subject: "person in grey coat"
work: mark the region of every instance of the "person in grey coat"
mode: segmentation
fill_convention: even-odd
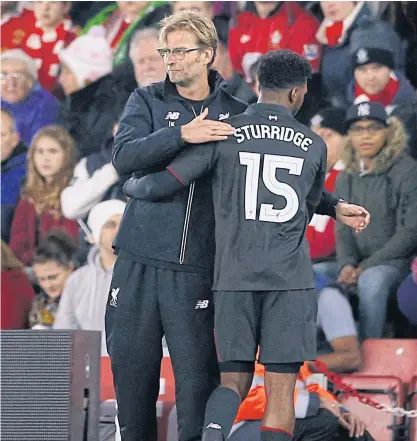
[[[336,194],[352,203],[366,206],[371,214],[372,222],[367,230],[361,235],[357,235],[340,223],[336,224],[337,256],[341,269],[337,282],[348,287],[356,287],[359,300],[360,333],[363,338],[380,338],[383,332],[388,298],[397,288],[408,273],[411,259],[417,247],[417,163],[404,151],[406,144],[406,135],[402,123],[395,117],[389,118],[383,106],[378,103],[367,102],[352,106],[348,110],[346,120],[348,128],[348,135],[342,159],[345,164],[345,170],[339,174],[336,184]]]

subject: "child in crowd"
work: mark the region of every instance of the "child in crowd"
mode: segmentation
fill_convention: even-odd
[[[64,232],[59,230],[52,230],[42,241],[39,247],[36,249],[33,264],[33,269],[40,287],[41,291],[33,301],[31,310],[29,314],[29,324],[32,329],[40,329],[51,328],[54,322],[56,313],[61,296],[63,290],[68,277],[73,272],[75,265],[75,258],[77,250],[77,245],[75,241]]]
[[[32,301],[35,296],[35,294],[26,274],[25,274],[23,265],[16,257],[4,241],[1,241],[1,325],[0,329],[26,329],[28,326],[28,314],[30,310]]]
[[[24,265],[31,266],[35,248],[48,231],[54,228],[64,229],[71,237],[78,238],[79,230],[76,220],[67,220],[62,214],[60,200],[62,190],[67,187],[71,179],[76,161],[76,150],[72,139],[64,128],[56,126],[49,126],[40,130],[35,137],[29,150],[27,179],[19,202],[16,208],[11,228],[10,247]]]

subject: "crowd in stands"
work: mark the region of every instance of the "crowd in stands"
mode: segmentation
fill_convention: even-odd
[[[359,235],[328,217],[315,215],[307,230],[319,298],[317,333],[319,358],[335,372],[353,372],[361,366],[360,344],[365,338],[417,337],[417,4],[412,2],[280,2],[164,1],[132,2],[2,1],[1,8],[1,329],[83,329],[104,331],[104,316],[114,260],[112,245],[126,202],[122,185],[131,176],[119,176],[112,164],[112,147],[119,120],[130,94],[136,89],[165,79],[164,63],[158,52],[158,22],[167,15],[191,8],[213,20],[218,33],[218,46],[213,68],[221,74],[226,92],[247,103],[256,102],[258,94],[256,72],[258,56],[270,50],[291,48],[309,61],[314,69],[305,103],[297,117],[325,140],[328,148],[326,188],[345,200],[365,207],[371,214],[371,225]],[[360,105],[367,119],[355,119]],[[102,354],[107,354],[103,335]]]

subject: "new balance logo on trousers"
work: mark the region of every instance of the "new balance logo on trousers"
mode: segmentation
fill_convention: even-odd
[[[207,308],[209,304],[209,300],[198,300],[195,307],[196,311],[198,309],[205,309]]]

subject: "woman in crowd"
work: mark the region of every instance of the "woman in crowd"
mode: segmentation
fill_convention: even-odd
[[[1,241],[1,329],[24,329],[28,327],[28,313],[30,310],[32,301],[35,294],[26,274],[25,274],[23,265],[16,257],[4,241]]]
[[[21,197],[15,211],[11,229],[10,244],[11,248],[24,265],[31,266],[35,248],[48,231],[54,228],[64,229],[71,237],[78,238],[79,230],[77,222],[73,220],[69,220],[64,217],[61,210],[60,198],[62,190],[67,187],[71,179],[76,161],[76,151],[72,138],[64,128],[56,126],[49,126],[40,130],[35,137],[29,150],[27,179],[22,191]]]
[[[51,328],[54,322],[56,313],[63,289],[68,278],[75,268],[75,261],[77,249],[77,243],[69,236],[65,232],[58,230],[52,230],[43,240],[35,252],[33,264],[33,269],[41,291],[33,301],[31,310],[29,314],[29,324],[32,329],[40,329]]]
[[[389,118],[384,108],[380,103],[366,102],[351,107],[347,113],[348,136],[342,159],[346,169],[338,175],[335,194],[350,202],[367,207],[372,217],[372,221],[369,227],[363,234],[357,235],[337,222],[336,229],[336,243],[338,263],[341,269],[337,282],[351,291],[357,293],[359,300],[359,318],[362,338],[382,338],[389,296],[393,294],[408,273],[412,257],[417,245],[417,163],[405,152],[406,142],[406,134],[403,126],[397,117]]]

